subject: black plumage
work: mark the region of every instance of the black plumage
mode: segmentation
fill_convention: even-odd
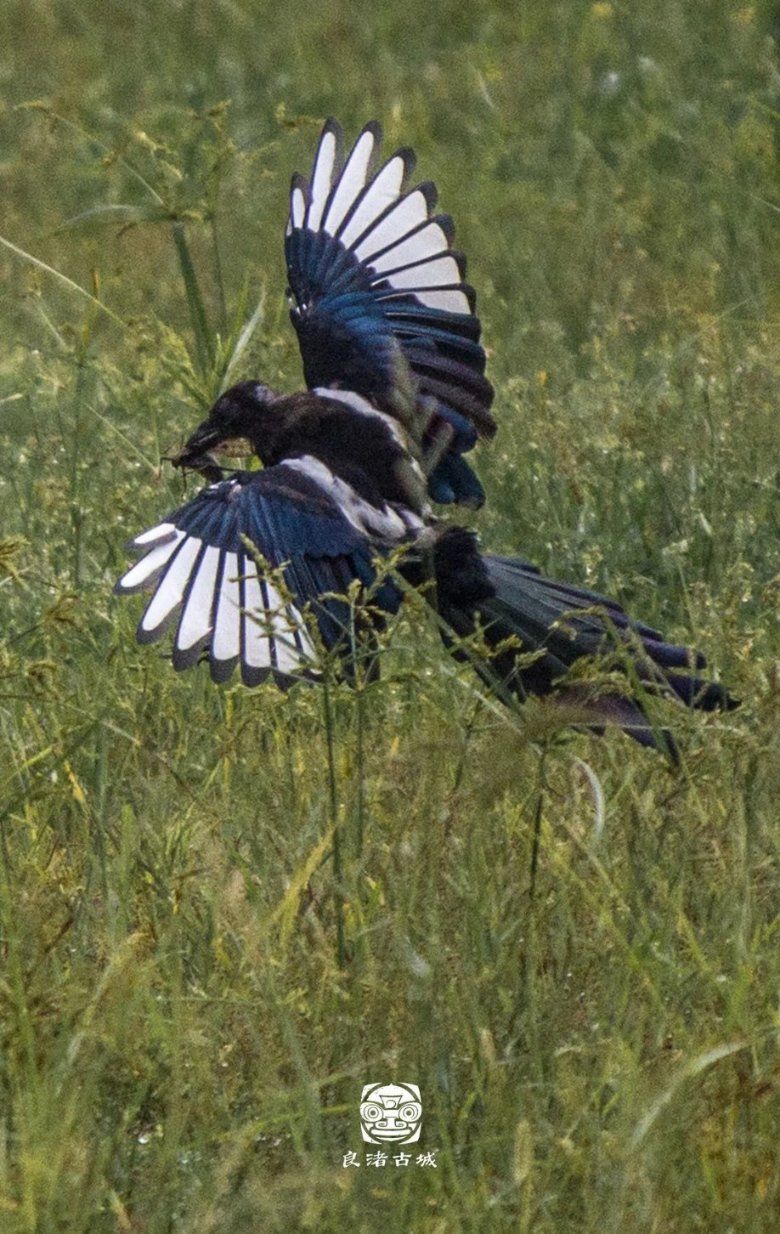
[[[400,608],[405,588],[420,588],[438,612],[444,640],[457,657],[469,659],[493,691],[505,701],[549,694],[578,722],[595,729],[616,724],[641,743],[675,752],[670,735],[649,721],[635,686],[706,710],[734,705],[725,688],[699,677],[704,658],[629,617],[616,602],[583,588],[550,580],[523,560],[483,554],[473,533],[435,518],[428,501],[480,505],[483,490],[464,454],[496,431],[473,290],[465,284],[465,261],[453,248],[453,228],[448,216],[434,215],[436,192],[430,183],[409,188],[412,152],[400,151],[379,166],[380,128],[368,124],[345,159],[341,129],[330,120],[321,135],[311,177],[293,177],[286,249],[293,318],[309,390],[286,397],[250,380],[225,391],[174,462],[199,471],[213,483],[132,543],[144,555],[117,583],[118,592],[152,591],[137,633],[142,642],[154,642],[173,628],[173,665],[182,670],[207,657],[215,681],[226,680],[238,664],[247,686],[271,677],[280,685],[318,674],[316,637],[339,657],[348,676],[361,655],[372,655],[372,633]],[[246,438],[265,469],[224,478],[212,453],[234,438]],[[607,672],[595,680],[573,671],[586,656]],[[356,587],[371,603],[357,616],[346,595]]]

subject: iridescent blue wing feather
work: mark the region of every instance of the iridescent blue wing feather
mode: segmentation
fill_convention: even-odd
[[[322,641],[328,649],[344,644],[350,625],[350,604],[341,597],[355,578],[368,587],[375,579],[373,547],[322,488],[293,467],[282,464],[259,473],[242,473],[202,490],[195,498],[131,542],[143,555],[116,584],[118,594],[152,591],[138,628],[139,642],[155,642],[174,626],[173,664],[182,670],[207,657],[215,681],[226,681],[239,663],[244,684],[254,685],[271,675],[280,685],[309,674],[316,653],[304,613],[308,607],[316,619]],[[383,582],[372,602],[387,613],[397,610],[401,596],[393,585]],[[280,570],[284,583],[258,566],[247,539],[271,568]]]
[[[465,258],[453,248],[454,230],[450,217],[434,214],[437,190],[431,182],[408,187],[415,158],[410,150],[399,150],[380,167],[381,130],[376,123],[366,126],[345,159],[342,130],[334,120],[328,120],[321,135],[310,178],[293,177],[286,241],[288,276],[293,302],[291,317],[299,338],[307,384],[311,388],[332,386],[353,390],[393,410],[399,370],[404,361],[413,375],[420,406],[424,408],[424,445],[442,437],[447,448],[430,478],[429,489],[435,500],[479,505],[484,497],[477,478],[461,456],[482,436],[492,436],[496,426],[490,411],[494,391],[485,376],[486,356],[481,345],[474,290],[465,282]]]

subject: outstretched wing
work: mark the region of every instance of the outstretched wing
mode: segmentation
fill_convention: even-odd
[[[454,227],[449,216],[434,214],[437,194],[432,182],[408,187],[415,156],[410,150],[399,150],[380,167],[381,129],[375,122],[365,127],[345,159],[341,127],[329,119],[321,135],[310,178],[293,176],[286,244],[288,275],[294,305],[290,312],[299,340],[308,387],[334,386],[356,391],[392,410],[401,367],[409,366],[419,394],[430,398],[426,434],[429,442],[443,429],[450,446],[430,480],[433,499],[480,504],[482,493],[477,480],[461,456],[482,436],[491,436],[497,428],[490,411],[494,390],[484,375],[486,356],[481,345],[474,290],[465,283],[465,258],[453,249]]]
[[[177,670],[189,667],[207,655],[214,681],[226,681],[239,663],[244,684],[255,685],[271,675],[280,685],[307,674],[315,652],[303,613],[310,605],[326,648],[343,645],[350,624],[350,609],[343,597],[355,578],[368,587],[375,581],[371,541],[328,493],[297,466],[282,464],[258,473],[242,473],[202,490],[194,499],[133,540],[132,547],[144,554],[115,585],[117,594],[153,591],[136,632],[141,643],[155,642],[174,625],[173,662]],[[393,584],[383,580],[372,602],[387,613],[397,611],[401,596]],[[270,567],[280,568],[285,587],[276,586],[271,573],[260,570],[243,537],[247,537]]]

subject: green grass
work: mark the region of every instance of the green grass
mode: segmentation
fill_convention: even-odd
[[[0,1228],[10,1234],[128,1231],[531,1231],[535,1234],[775,1232],[780,1207],[778,1013],[778,542],[776,18],[771,4],[398,1],[394,4],[6,0],[0,154],[4,237],[49,269],[2,248],[0,391],[2,830],[0,834]],[[490,500],[478,523],[487,543],[619,596],[640,616],[701,647],[744,704],[726,717],[667,711],[683,753],[678,771],[614,733],[604,740],[555,730],[543,709],[502,717],[411,613],[394,630],[380,681],[361,692],[214,688],[203,671],[175,675],[156,649],[133,644],[137,605],[110,598],[128,537],[181,499],[181,483],[163,464],[232,370],[290,390],[301,383],[295,339],[287,323],[281,245],[289,171],[306,166],[321,118],[334,112],[351,131],[378,115],[391,143],[411,143],[457,224],[484,320],[502,432],[477,460]],[[437,1168],[342,1169],[342,1154],[361,1149],[357,1112],[361,1085],[386,1078],[419,1083],[425,1108],[421,1149],[437,1149]]]

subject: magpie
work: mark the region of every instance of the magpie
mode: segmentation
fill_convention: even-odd
[[[617,602],[585,588],[552,580],[523,559],[483,553],[474,533],[435,514],[433,506],[482,506],[485,492],[465,455],[497,431],[475,298],[449,215],[437,213],[435,185],[410,183],[415,155],[403,148],[382,163],[380,125],[368,123],[348,152],[340,125],[329,119],[321,132],[310,177],[293,176],[285,243],[291,320],[298,336],[307,390],[283,396],[259,381],[245,380],[224,392],[172,462],[199,472],[208,482],[194,498],[131,541],[140,557],[115,585],[117,593],[151,592],[136,633],[140,643],[154,643],[172,629],[172,665],[182,670],[206,659],[215,682],[226,682],[237,666],[247,687],[270,679],[280,686],[319,675],[318,645],[332,651],[347,677],[354,676],[359,650],[374,673],[373,641],[411,588],[423,594],[436,612],[444,642],[458,659],[469,659],[493,692],[506,703],[548,694],[577,725],[598,731],[615,724],[642,745],[675,754],[672,736],[652,723],[643,707],[647,693],[659,694],[705,710],[737,705],[722,685],[699,677],[705,658],[628,616]],[[241,440],[263,466],[226,475],[214,454]],[[589,657],[606,672],[594,680],[578,663]]]

